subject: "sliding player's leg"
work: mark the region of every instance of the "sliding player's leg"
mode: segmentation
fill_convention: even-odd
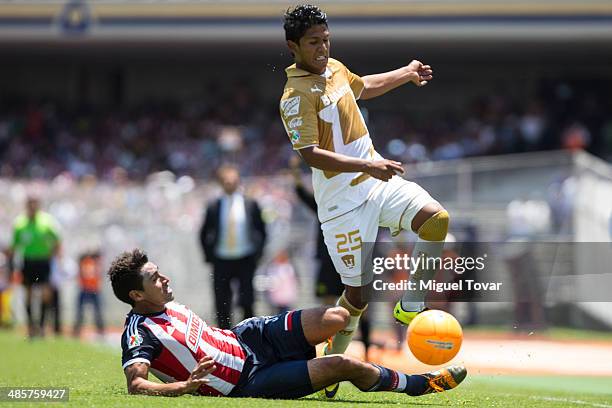
[[[384,367],[360,361],[352,357],[341,355],[334,355],[321,357],[309,360],[299,360],[278,362],[257,371],[250,376],[248,382],[242,385],[229,395],[235,397],[249,397],[295,399],[306,396],[327,386],[344,381],[349,381],[363,392],[398,392],[413,396],[417,396],[449,390],[458,386],[466,376],[466,369],[461,366],[451,366],[429,373],[409,375]]]
[[[334,306],[290,311],[273,316],[251,318],[242,322],[232,329],[247,346],[257,355],[260,362],[274,363],[279,361],[300,360],[307,360],[316,357],[315,345],[325,342],[332,335],[346,327],[350,319],[349,313],[345,308]]]
[[[410,375],[381,366],[361,361],[352,357],[344,355],[334,355],[316,358],[308,361],[308,370],[313,390],[318,390],[341,381],[349,381],[359,389],[365,392],[384,391],[399,392],[414,396],[453,389],[465,378],[467,373],[463,366],[451,366],[429,373]]]
[[[274,316],[248,319],[233,329],[250,349],[260,364],[252,367],[245,381],[229,395],[239,397],[298,398],[343,381],[350,381],[362,391],[396,391],[415,396],[437,391],[447,390],[456,387],[466,376],[465,368],[458,366],[449,367],[435,372],[416,375],[407,375],[384,367],[366,363],[345,355],[334,355],[315,358],[314,345],[336,330],[346,325],[348,318],[347,310],[338,307],[292,311]]]
[[[350,319],[350,315],[346,308],[336,306],[334,307],[324,307],[309,309],[305,309],[301,311],[301,323],[304,336],[309,344],[313,346],[322,343],[339,331],[344,329],[348,324]]]
[[[349,321],[349,312],[341,307],[321,307],[317,308],[292,311],[269,317],[257,317],[246,320],[233,329],[249,348],[259,362],[258,366],[253,366],[247,376],[248,380],[233,392],[232,396],[283,398],[297,398],[314,392],[308,374],[307,361],[316,356],[315,346],[346,327]]]

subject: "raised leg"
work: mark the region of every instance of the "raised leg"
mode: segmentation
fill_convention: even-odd
[[[422,208],[414,217],[410,222],[410,225],[401,225],[405,229],[409,228],[418,233],[419,238],[413,250],[412,257],[416,259],[422,256],[426,259],[440,257],[449,226],[449,216],[447,211],[437,203],[429,203]],[[416,285],[417,289],[408,291],[403,294],[402,298],[397,304],[394,311],[394,317],[402,323],[408,325],[416,315],[418,313],[425,309],[425,298],[427,291],[420,288],[420,281],[430,281],[433,277],[436,271],[435,267],[428,266],[418,268],[412,273],[409,280]]]
[[[338,306],[332,307],[322,307],[302,310],[301,317],[301,322],[305,336],[310,345],[315,345],[320,344],[330,337],[334,335],[339,331],[345,328],[349,322],[350,317],[349,313],[345,308]]]

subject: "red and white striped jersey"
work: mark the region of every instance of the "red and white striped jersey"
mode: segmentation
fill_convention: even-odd
[[[183,381],[187,379],[200,359],[207,355],[214,359],[217,369],[207,377],[211,381],[199,388],[200,395],[228,395],[237,384],[244,366],[246,355],[235,334],[229,330],[223,330],[209,326],[199,317],[185,306],[171,301],[166,306],[165,311],[150,315],[142,315],[131,312],[127,316],[122,337],[122,358],[123,368],[137,362],[143,362],[150,365],[150,370],[156,377],[165,382]]]

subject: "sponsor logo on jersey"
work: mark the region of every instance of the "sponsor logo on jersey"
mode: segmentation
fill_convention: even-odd
[[[321,100],[325,107],[326,106],[338,102],[342,97],[352,91],[348,83],[333,91],[328,94],[321,96]]]
[[[355,267],[355,259],[354,255],[350,254],[349,254],[341,257],[341,259],[344,263],[347,268],[351,269]]]
[[[285,117],[296,115],[299,113],[300,98],[302,98],[299,96],[295,96],[297,97],[292,97],[287,99],[282,102],[281,107],[282,110]]]
[[[130,349],[138,346],[141,345],[143,340],[141,336],[138,333],[134,333],[136,334],[131,335],[128,341],[128,348]]]
[[[297,144],[295,143],[299,142],[301,136],[298,130],[290,130],[289,132],[290,140],[292,144]]]
[[[324,91],[321,88],[320,89],[316,83],[310,90],[312,93],[316,93],[317,92],[321,93]]]
[[[186,342],[189,349],[193,352],[197,352],[199,344],[202,334],[204,328],[204,324],[202,320],[196,315],[192,312],[190,312],[188,317],[187,328]]]
[[[292,129],[294,129],[302,125],[303,124],[303,120],[302,117],[298,117],[291,119],[288,123],[288,127]]]

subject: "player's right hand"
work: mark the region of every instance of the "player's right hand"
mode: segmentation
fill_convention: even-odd
[[[207,376],[216,370],[215,362],[212,357],[208,356],[204,356],[198,363],[192,372],[190,376],[185,382],[185,393],[191,393],[196,391],[200,386],[209,382],[209,379],[205,378]]]
[[[365,171],[368,174],[375,178],[386,182],[391,179],[394,175],[399,174],[404,174],[404,170],[402,167],[402,163],[396,161],[383,159],[369,162]]]

